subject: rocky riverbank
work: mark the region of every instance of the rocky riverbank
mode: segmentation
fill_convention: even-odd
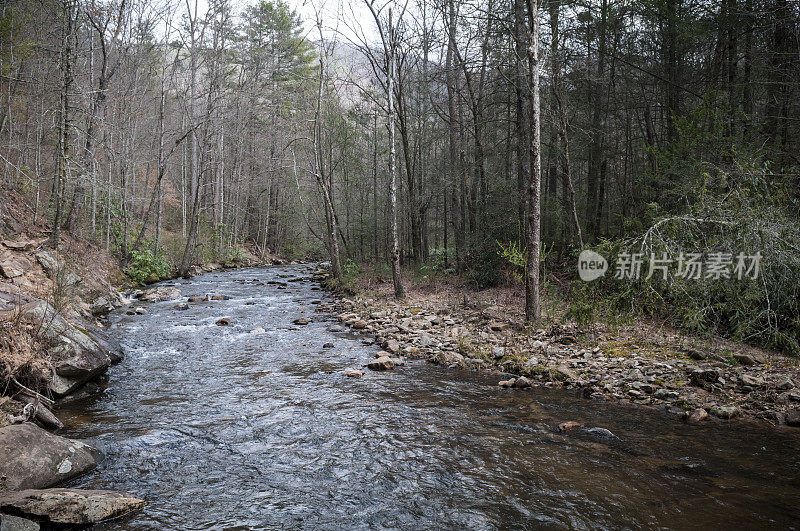
[[[550,324],[543,328],[530,328],[501,306],[467,302],[467,296],[429,297],[424,294],[413,294],[403,301],[395,303],[386,292],[365,291],[356,297],[341,299],[334,305],[320,307],[319,311],[334,311],[342,323],[366,336],[365,342],[380,344],[388,359],[411,358],[463,369],[486,371],[497,376],[498,392],[527,392],[538,386],[572,389],[588,399],[612,400],[662,408],[675,413],[688,422],[706,422],[748,417],[791,426],[800,426],[800,369],[796,360],[723,341],[703,341],[639,324],[626,327],[595,326],[582,328],[570,323]]]

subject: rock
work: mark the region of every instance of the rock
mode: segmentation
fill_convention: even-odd
[[[752,388],[759,388],[765,385],[765,381],[763,378],[747,374],[742,374],[739,378],[740,385],[744,386],[748,386]]]
[[[266,332],[264,328],[259,327],[259,328],[254,329],[249,332],[251,334],[262,334]]]
[[[361,370],[352,368],[348,368],[344,370],[344,375],[348,377],[358,378],[362,377],[365,373]]]
[[[597,427],[586,430],[587,433],[596,438],[605,441],[617,441],[620,439],[608,429]]]
[[[0,315],[3,312],[11,312],[17,309],[19,305],[28,303],[32,299],[19,289],[19,287],[9,282],[2,282],[0,285]]]
[[[502,358],[505,354],[505,348],[503,347],[495,347],[493,348],[492,349],[492,355],[493,359],[498,360]]]
[[[120,516],[143,507],[146,502],[129,494],[103,490],[90,490],[57,488],[44,490],[32,489],[4,493],[0,498],[0,510],[12,512],[40,519],[48,523],[57,524],[88,525]]]
[[[218,295],[212,295],[209,300],[216,301],[221,301],[228,300],[231,298],[229,297],[230,296],[217,294]]]
[[[310,322],[310,320],[306,318],[298,318],[293,321],[293,324],[298,325],[308,325]]]
[[[697,360],[704,360],[708,358],[707,354],[699,350],[691,348],[686,349],[686,354],[691,358]]]
[[[501,332],[507,330],[511,327],[509,323],[499,322],[493,322],[489,324],[489,328],[493,331]]]
[[[386,351],[392,354],[396,354],[400,352],[400,346],[398,341],[392,339],[387,341],[386,341],[383,347]]]
[[[702,387],[712,383],[716,383],[720,377],[718,369],[709,368],[711,369],[695,369],[690,374],[690,381],[697,386]]]
[[[552,375],[554,379],[559,381],[574,380],[578,380],[578,375],[573,371],[563,364],[556,367],[552,370]]]
[[[187,310],[190,308],[189,304],[185,302],[180,302],[182,303],[177,304],[174,308],[182,311]]]
[[[367,366],[370,369],[374,371],[381,371],[392,370],[394,367],[394,363],[390,357],[386,356],[382,356],[368,363]]]
[[[558,424],[558,431],[561,432],[574,431],[583,428],[583,424],[575,421],[568,421]]]
[[[0,514],[0,531],[39,531],[40,528],[39,524],[30,520],[14,516],[4,514]]]
[[[142,307],[135,307],[134,309],[134,313],[137,315],[143,315],[148,313],[146,309]]]
[[[672,391],[662,388],[656,390],[653,394],[654,398],[665,400],[677,398],[679,395],[679,393],[675,391]]]
[[[516,379],[514,383],[514,387],[519,388],[527,388],[531,387],[531,381],[527,378],[525,376],[521,376]]]
[[[800,427],[800,409],[792,409],[786,413],[786,418],[785,420],[787,425],[795,427]]]
[[[105,372],[111,364],[121,360],[123,355],[119,344],[95,326],[85,323],[80,327],[74,326],[65,319],[51,306],[45,301],[34,301],[21,307],[22,316],[39,325],[38,334],[49,343],[48,353],[51,357],[55,370],[49,389],[58,396],[69,394],[85,383]]]
[[[363,320],[356,320],[356,321],[352,323],[351,327],[354,329],[358,330],[362,330],[366,328],[367,326],[367,322]]]
[[[780,391],[790,390],[794,388],[795,385],[792,379],[788,377],[783,378],[778,380],[775,385],[776,389]]]
[[[189,297],[188,298],[188,302],[193,303],[206,302],[209,298],[205,295],[193,295]]]
[[[635,382],[631,384],[632,388],[643,393],[650,394],[654,394],[655,388],[651,383],[644,382],[638,381],[640,382]]]
[[[23,423],[0,428],[0,453],[3,457],[0,461],[0,475],[3,479],[2,486],[11,490],[49,487],[78,476],[96,467],[102,456],[98,450],[80,441],[68,439],[52,434],[30,423]]]
[[[392,357],[390,358],[394,365],[396,367],[405,365],[405,361],[401,358],[397,357]]]
[[[230,325],[230,318],[224,317],[226,318],[222,318],[217,321],[216,320],[216,325],[219,326],[226,326]]]
[[[114,310],[115,306],[106,297],[102,296],[96,299],[91,303],[90,308],[91,315],[98,316],[106,315]]]
[[[35,256],[37,260],[42,266],[49,277],[53,280],[62,285],[69,286],[73,286],[81,282],[81,278],[69,271],[62,261],[58,259],[50,252],[46,250],[40,250]]]
[[[498,384],[499,386],[504,388],[508,388],[512,387],[515,383],[516,382],[516,378],[511,378],[507,380],[501,380]]]
[[[711,408],[710,413],[715,416],[724,419],[731,419],[740,416],[741,413],[738,407],[734,406],[715,406]]]
[[[0,274],[6,278],[11,279],[18,277],[31,270],[32,266],[31,262],[23,256],[8,252],[0,253]]]
[[[756,365],[760,362],[756,358],[751,355],[742,353],[734,353],[731,357],[741,364],[747,366],[751,366]]]
[[[179,298],[182,296],[180,291],[178,288],[170,286],[158,286],[160,287],[151,288],[147,290],[146,289],[139,299],[148,302],[157,302],[171,300]]]
[[[29,240],[12,241],[10,240],[3,240],[2,244],[6,247],[13,250],[22,252],[26,252],[31,250],[35,247],[41,244],[41,241]]]
[[[332,343],[326,343],[323,345],[323,349],[327,349],[334,348],[334,344]]]
[[[700,423],[708,418],[708,414],[706,410],[702,408],[697,408],[690,414],[688,418],[688,422],[693,423]]]
[[[436,346],[437,342],[428,334],[420,334],[418,339],[420,347],[427,348]]]

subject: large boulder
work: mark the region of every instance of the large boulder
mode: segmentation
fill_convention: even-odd
[[[102,456],[97,449],[80,441],[69,439],[52,434],[30,423],[23,423],[0,428],[0,453],[3,457],[0,461],[0,490],[5,489],[13,490],[50,487],[80,475],[96,467]]]
[[[155,302],[171,300],[181,298],[181,293],[179,289],[171,286],[159,286],[147,290],[140,296],[140,300],[151,302]]]
[[[70,394],[87,382],[104,373],[112,363],[122,359],[122,351],[118,344],[99,329],[93,326],[76,326],[67,321],[58,311],[45,301],[38,300],[22,305],[22,316],[39,325],[38,335],[49,345],[48,350],[54,365],[55,371],[50,383],[50,390],[58,396]]]
[[[64,262],[55,256],[49,250],[41,250],[35,254],[37,260],[51,279],[59,284],[66,286],[74,286],[81,282],[81,278],[72,272],[65,266]]]
[[[0,510],[22,515],[53,524],[70,525],[87,525],[118,517],[143,507],[146,502],[130,494],[104,490],[91,490],[56,488],[40,490],[32,489],[6,493],[0,497]]]
[[[31,263],[25,256],[8,251],[0,251],[0,274],[7,279],[12,279],[18,277],[31,270],[32,266]]]

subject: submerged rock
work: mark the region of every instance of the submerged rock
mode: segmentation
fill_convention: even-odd
[[[298,325],[308,325],[310,322],[310,320],[306,318],[298,318],[293,321],[293,324]]]
[[[583,424],[576,421],[568,421],[558,424],[558,431],[561,432],[574,431],[583,428]]]
[[[230,318],[224,317],[226,318],[222,318],[217,321],[216,320],[216,325],[219,326],[229,326],[231,321]]]
[[[231,298],[229,297],[230,296],[217,294],[210,297],[210,300],[215,301],[221,301],[228,300]]]
[[[60,524],[87,525],[118,517],[143,507],[146,502],[130,494],[104,490],[90,490],[57,488],[40,490],[32,489],[0,494],[0,510],[12,512],[44,520],[49,523]]]
[[[358,378],[362,377],[365,373],[364,371],[357,369],[352,368],[348,368],[344,370],[344,375],[348,377]]]
[[[30,423],[24,423],[0,428],[0,467],[0,477],[4,478],[2,487],[13,490],[50,487],[80,475],[96,467],[101,457],[100,452],[95,448],[82,442],[54,435]]]
[[[209,298],[205,295],[193,295],[189,297],[188,298],[188,302],[193,303],[206,302]]]

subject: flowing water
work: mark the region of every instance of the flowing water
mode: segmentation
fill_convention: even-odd
[[[175,309],[176,301],[149,304],[145,315],[112,314],[111,329],[123,343],[127,358],[111,370],[102,391],[60,407],[59,414],[69,424],[68,436],[88,438],[106,451],[106,462],[73,485],[129,491],[149,500],[143,512],[97,526],[101,529],[188,529],[527,528],[791,528],[800,526],[800,430],[737,422],[689,426],[658,410],[584,400],[564,390],[499,390],[496,376],[442,368],[418,361],[385,373],[368,372],[361,380],[344,377],[343,369],[364,365],[377,352],[351,333],[337,331],[332,316],[313,311],[329,297],[311,282],[307,265],[213,273],[175,283],[185,295],[216,293],[231,296],[229,300],[192,304],[190,310]],[[556,426],[567,419],[611,430],[619,439],[603,440],[585,432],[557,433]],[[291,324],[298,316],[312,319],[306,327]],[[232,319],[228,327],[214,325],[222,316]]]

